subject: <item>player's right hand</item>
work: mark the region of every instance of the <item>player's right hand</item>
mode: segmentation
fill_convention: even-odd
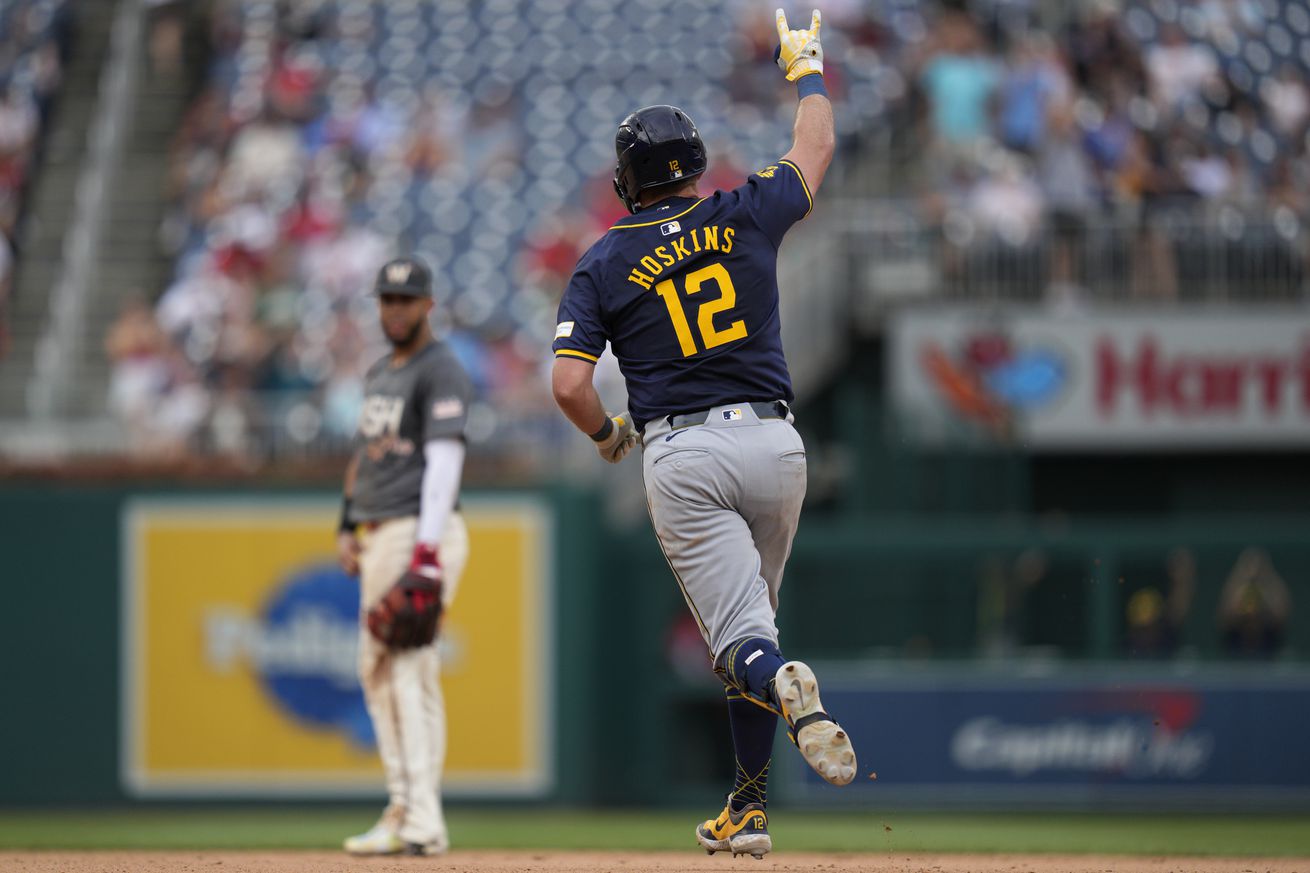
[[[780,42],[777,63],[786,75],[787,80],[793,82],[806,75],[814,73],[823,74],[823,52],[820,40],[821,14],[817,9],[813,10],[811,24],[809,30],[789,30],[785,14],[781,7],[774,12]]]
[[[339,563],[344,572],[351,576],[357,576],[359,572],[359,557],[361,550],[361,545],[356,535],[350,531],[339,531],[337,538],[337,548]]]
[[[597,451],[603,459],[610,463],[619,463],[631,450],[635,446],[637,438],[630,414],[625,411],[617,415],[610,417],[613,427],[608,437],[596,444]]]

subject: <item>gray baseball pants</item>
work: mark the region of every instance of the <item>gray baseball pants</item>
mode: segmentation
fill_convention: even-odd
[[[648,506],[656,536],[714,659],[731,643],[748,636],[779,642],[775,619],[784,566],[791,549],[806,488],[806,457],[803,442],[789,420],[760,418],[748,403],[717,406],[708,412],[705,424],[673,429],[664,417],[648,422],[643,436],[643,473]]]

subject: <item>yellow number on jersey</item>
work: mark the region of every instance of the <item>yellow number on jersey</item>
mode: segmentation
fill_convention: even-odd
[[[746,337],[748,332],[743,320],[735,320],[725,329],[715,328],[714,315],[731,309],[736,303],[735,289],[728,272],[722,264],[717,262],[687,275],[684,282],[686,295],[698,294],[706,282],[713,281],[718,285],[720,295],[701,304],[698,309],[697,324],[701,338],[701,345],[707,350]],[[655,289],[666,305],[683,355],[688,358],[698,352],[697,346],[673,280],[669,279],[658,284]]]

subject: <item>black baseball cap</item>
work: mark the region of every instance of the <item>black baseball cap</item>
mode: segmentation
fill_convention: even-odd
[[[432,297],[432,281],[431,272],[421,259],[414,256],[393,259],[382,266],[377,275],[373,295],[394,294],[428,298]]]

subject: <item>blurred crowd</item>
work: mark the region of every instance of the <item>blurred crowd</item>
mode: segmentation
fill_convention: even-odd
[[[8,306],[12,287],[24,198],[47,123],[53,101],[71,45],[71,32],[66,0],[0,0],[0,359],[5,358],[8,347]]]
[[[177,267],[172,284],[127,307],[108,335],[113,407],[151,453],[167,446],[246,454],[273,427],[296,443],[337,445],[352,432],[364,366],[380,351],[375,312],[366,292],[376,266],[400,249],[417,252],[433,265],[445,332],[474,379],[479,399],[470,434],[485,445],[558,426],[543,379],[556,304],[577,256],[623,211],[610,187],[613,126],[635,106],[676,98],[699,121],[712,157],[705,189],[733,187],[787,145],[792,99],[771,58],[776,35],[756,4],[637,3],[621,16],[602,0],[487,3],[342,0],[220,0],[210,25],[213,56],[208,77],[176,137],[170,168],[172,206],[161,235]],[[886,194],[914,196],[921,219],[946,241],[946,270],[980,245],[1040,254],[1044,291],[1054,298],[1078,298],[1092,261],[1114,262],[1094,247],[1105,227],[1115,228],[1131,248],[1124,280],[1138,295],[1174,299],[1180,283],[1179,248],[1203,217],[1236,240],[1258,229],[1301,270],[1310,200],[1307,140],[1310,13],[1295,0],[1095,0],[1061,5],[1024,0],[923,3],[913,0],[837,0],[824,4],[824,41],[845,169],[905,158]]]
[[[1310,216],[1310,89],[1310,10],[1297,0],[1090,0],[1068,6],[1060,25],[1041,29],[1025,4],[1000,3],[941,9],[906,51],[904,67],[913,86],[911,109],[919,116],[929,215],[958,249],[983,241],[1020,250],[1042,242],[1049,265],[1047,293],[1059,298],[1077,294],[1098,241],[1112,227],[1130,238],[1132,264],[1125,277],[1134,297],[1178,298],[1180,241],[1210,225],[1223,233],[1204,242],[1213,249],[1238,241],[1254,255],[1291,260],[1281,267],[1305,278],[1306,223]]]
[[[153,299],[133,300],[109,329],[105,347],[112,364],[111,407],[133,431],[133,444],[150,454],[201,449],[240,456],[266,454],[273,430],[301,445],[338,447],[353,433],[365,366],[381,352],[375,305],[367,293],[379,265],[400,250],[417,252],[433,266],[442,330],[473,377],[479,401],[469,431],[485,450],[528,429],[538,443],[559,421],[544,385],[557,301],[578,257],[624,210],[612,191],[613,133],[623,115],[642,104],[679,98],[700,122],[713,154],[705,188],[736,187],[751,167],[773,159],[789,139],[790,119],[778,110],[793,98],[758,33],[749,53],[744,29],[730,48],[705,47],[677,37],[760,17],[755,7],[639,2],[668,44],[649,39],[620,48],[634,17],[617,17],[607,3],[498,3],[470,9],[460,3],[236,0],[217,3],[210,26],[213,55],[207,80],[176,136],[170,164],[170,210],[161,235],[176,266],[174,280]],[[615,46],[597,57],[577,54],[576,41]],[[670,45],[684,63],[666,64]]]

